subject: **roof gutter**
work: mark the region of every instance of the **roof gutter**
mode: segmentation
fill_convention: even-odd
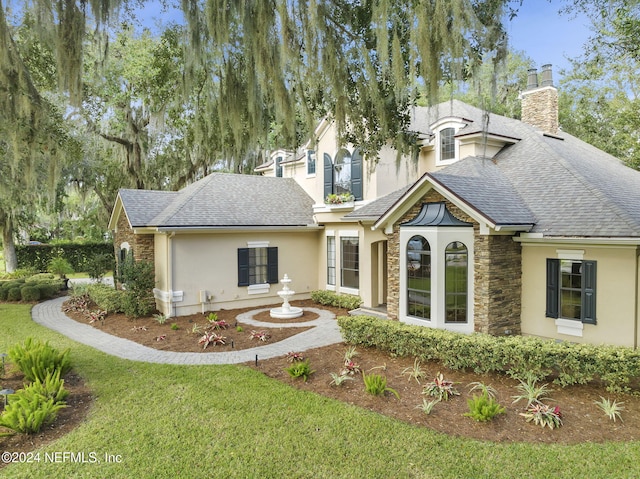
[[[321,230],[325,227],[313,224],[308,225],[301,225],[265,226],[257,225],[235,226],[192,226],[184,227],[174,226],[156,227],[155,231],[163,233],[174,232],[177,234],[186,233],[206,233],[210,232],[223,233],[240,233],[260,231],[275,232],[303,232]]]
[[[611,246],[640,246],[640,237],[564,237],[544,236],[540,234],[533,233],[514,237],[514,241],[525,244],[539,245],[566,244],[576,244],[598,246],[596,245]]]

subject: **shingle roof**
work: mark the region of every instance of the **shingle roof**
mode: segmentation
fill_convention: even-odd
[[[533,219],[535,224],[531,231],[550,236],[605,237],[640,237],[640,172],[627,167],[618,159],[564,132],[554,136],[546,135],[521,121],[491,114],[487,116],[482,110],[455,100],[425,109],[415,109],[413,126],[416,131],[430,133],[428,125],[443,117],[450,116],[464,118],[471,122],[457,134],[467,134],[482,130],[482,124],[486,123],[488,133],[520,139],[515,144],[505,147],[490,161],[477,158],[460,161],[429,175],[473,207],[498,223],[527,223]]]
[[[376,220],[388,210],[407,192],[411,185],[409,185],[386,195],[371,202],[345,215],[344,218],[350,220]]]
[[[313,201],[293,179],[220,173],[214,173],[177,192],[173,193],[138,190],[121,190],[120,194],[126,211],[131,220],[130,210],[137,219],[135,226],[162,227],[239,227],[262,226],[304,226],[313,224],[312,207]],[[160,199],[158,206],[150,206],[149,201],[154,198]],[[145,207],[149,207],[149,211],[141,214]]]
[[[467,157],[436,173],[427,174],[431,179],[453,193],[494,223],[498,225],[530,225],[536,222],[535,217],[518,193],[497,165],[491,159],[472,157]]]

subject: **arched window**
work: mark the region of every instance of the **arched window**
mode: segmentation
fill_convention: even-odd
[[[352,173],[351,169],[352,163],[352,157],[348,150],[343,148],[339,150],[335,157],[334,166],[334,194],[351,194],[351,183]]]
[[[445,254],[445,322],[450,323],[467,323],[468,278],[468,250],[462,242],[456,241],[451,243],[446,247]]]
[[[431,254],[429,242],[421,236],[416,235],[411,238],[407,245],[407,314],[411,316],[426,319],[431,319]]]
[[[440,138],[440,161],[444,161],[448,160],[455,159],[455,137],[454,139],[455,132],[455,128],[444,128],[439,132]]]

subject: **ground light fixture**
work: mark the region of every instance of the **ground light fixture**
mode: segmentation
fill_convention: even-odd
[[[0,395],[2,395],[4,399],[4,407],[6,410],[7,402],[7,396],[14,393],[15,392],[13,389],[8,388],[0,390]]]
[[[4,377],[5,373],[5,367],[6,357],[9,355],[6,353],[1,353],[0,356],[2,359],[2,377]]]

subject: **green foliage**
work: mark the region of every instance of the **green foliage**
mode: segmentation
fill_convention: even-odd
[[[127,316],[134,317],[146,316],[155,310],[155,299],[153,295],[153,289],[155,286],[155,281],[154,264],[149,261],[135,261],[130,254],[121,266],[121,275],[120,280],[123,284],[125,293],[122,302],[123,311]]]
[[[61,379],[61,371],[58,369],[47,374],[43,381],[36,377],[34,382],[24,388],[30,390],[37,394],[41,395],[47,399],[53,399],[55,404],[64,402],[70,393],[64,388],[64,379]]]
[[[485,384],[481,382],[473,382],[469,384],[470,388],[470,392],[476,391],[480,391],[481,393],[486,395],[491,398],[495,398],[497,391],[491,386]]]
[[[172,323],[171,326],[171,330],[175,330],[174,331],[179,329],[179,327],[177,323]]]
[[[10,301],[19,301],[22,299],[21,290],[19,287],[14,287],[10,289],[9,289],[7,293],[7,300]]]
[[[90,258],[86,261],[86,265],[84,269],[90,278],[100,282],[107,271],[113,271],[115,264],[115,258],[112,251],[111,254],[104,253],[95,255]]]
[[[165,324],[168,318],[167,317],[167,316],[161,313],[157,314],[153,314],[153,318],[160,324]]]
[[[96,243],[66,243],[35,245],[16,245],[16,252],[18,259],[19,268],[27,268],[31,270],[28,276],[38,271],[43,272],[48,270],[48,266],[52,259],[59,257],[66,259],[69,263],[73,271],[87,271],[89,262],[97,256],[104,255],[109,255],[113,256],[113,244],[109,243],[100,242]]]
[[[401,356],[412,356],[424,361],[435,360],[452,369],[469,369],[479,374],[494,372],[508,373],[515,377],[531,377],[537,381],[554,376],[554,382],[562,386],[587,383],[596,379],[602,380],[606,385],[607,390],[613,392],[628,392],[640,376],[640,351],[625,347],[579,344],[567,342],[557,342],[540,338],[519,336],[499,337],[478,333],[467,335],[448,331],[405,324],[398,321],[390,321],[368,316],[345,316],[337,318],[343,339],[350,344],[374,347]]]
[[[454,386],[454,382],[449,380],[445,379],[442,373],[438,373],[434,380],[426,384],[423,389],[423,393],[447,402],[453,395],[459,395],[459,393]]]
[[[47,266],[48,271],[52,273],[57,274],[62,279],[66,278],[66,275],[74,272],[73,268],[69,262],[69,261],[64,258],[59,256],[51,259]]]
[[[25,286],[20,289],[22,300],[27,301],[39,301],[41,297],[40,289],[36,286]]]
[[[10,429],[16,432],[30,434],[37,433],[46,425],[52,423],[55,419],[59,410],[66,406],[62,403],[56,403],[53,398],[47,398],[32,389],[25,388],[9,396],[8,403],[6,408],[0,417],[0,425]]]
[[[520,413],[526,420],[542,427],[548,427],[552,429],[562,426],[562,415],[558,406],[553,407],[542,403],[533,403],[529,405],[524,413]]]
[[[124,291],[118,290],[111,286],[99,283],[88,285],[86,289],[91,300],[101,309],[110,313],[122,312],[124,308],[123,303],[124,297],[126,293]]]
[[[399,395],[397,391],[387,385],[387,379],[385,376],[377,374],[368,374],[363,373],[363,379],[365,387],[365,391],[368,393],[376,396],[384,394],[386,392],[390,392],[399,399]]]
[[[341,294],[325,290],[317,290],[311,292],[311,299],[316,302],[323,305],[328,305],[340,308],[345,308],[349,310],[357,309],[362,303],[361,297],[347,294]]]
[[[500,405],[494,398],[489,396],[486,392],[479,395],[475,395],[467,401],[469,412],[464,414],[464,416],[469,417],[477,421],[483,422],[491,420],[497,415],[505,413],[505,408]]]
[[[621,413],[624,409],[623,402],[618,402],[615,400],[611,401],[610,399],[601,396],[599,401],[594,401],[598,408],[602,410],[609,419],[615,422],[618,418],[623,422],[621,417]]]
[[[420,384],[420,379],[424,378],[426,375],[425,371],[421,367],[421,363],[419,359],[415,357],[414,362],[412,367],[405,368],[400,374],[408,376],[408,380],[415,379],[418,384]]]
[[[434,406],[440,402],[442,401],[440,399],[436,399],[429,401],[427,399],[423,398],[423,403],[420,405],[416,406],[417,409],[421,409],[426,415],[430,415],[433,410]]]
[[[291,366],[284,369],[292,378],[302,378],[305,383],[308,379],[315,371],[311,369],[310,365],[308,360],[294,362]]]
[[[43,342],[29,337],[25,340],[24,345],[17,344],[8,350],[9,359],[19,368],[29,382],[38,379],[43,382],[48,375],[58,370],[62,376],[68,372],[71,367],[69,355],[69,348],[61,352],[49,345],[48,341]]]
[[[526,400],[526,408],[530,407],[532,404],[541,403],[545,400],[550,399],[547,395],[551,390],[549,389],[547,384],[537,385],[537,381],[531,377],[524,379],[519,379],[520,383],[516,387],[520,394],[512,396],[514,404],[522,400]]]
[[[353,380],[355,379],[351,376],[343,374],[331,373],[330,374],[332,380],[329,385],[341,386],[345,381],[349,380]]]

